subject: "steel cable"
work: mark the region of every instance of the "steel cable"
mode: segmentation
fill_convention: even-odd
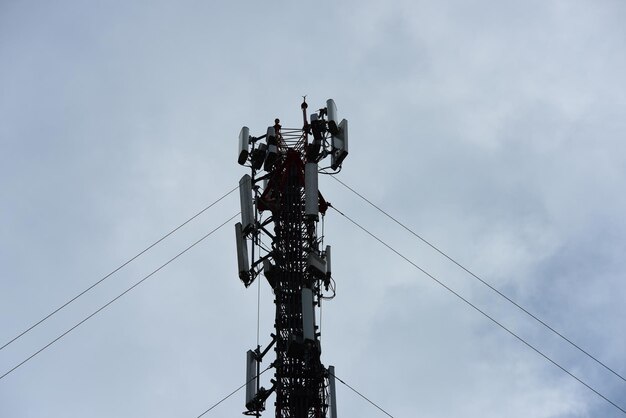
[[[272,367],[272,365],[270,365],[256,376],[247,381],[236,389],[227,395],[205,411],[196,418],[200,418],[209,412],[213,409],[236,393],[244,387],[250,382],[256,379]]]
[[[181,224],[153,243],[137,254],[103,277],[73,297],[32,325],[20,333],[0,347],[0,351],[8,346],[66,307],[80,297],[91,290],[114,274],[139,257],[187,224],[235,191],[239,187],[237,186]]]
[[[338,377],[334,374],[327,372],[335,378],[340,382],[350,389],[365,400],[391,418],[395,418],[393,416],[386,411],[381,407],[372,401],[354,388]]]
[[[190,245],[173,257],[159,267],[114,298],[80,321],[34,353],[0,376],[0,380],[4,379],[7,376],[55,343],[75,329],[100,312],[145,281],[159,271],[205,239],[221,228],[236,217],[240,213],[237,213],[231,217],[220,225]]]
[[[467,273],[476,279],[503,298],[512,304],[546,328],[559,337],[604,368],[626,383],[626,378],[584,349],[550,325],[535,315],[503,293],[492,285],[464,266],[433,244],[418,234],[381,208],[351,187],[342,181],[332,175],[331,177],[369,204],[394,222],[413,235]]]
[[[349,221],[381,244],[383,245],[444,288],[478,312],[531,349],[557,367],[601,398],[625,414],[626,410],[621,407],[609,399],[598,391],[566,369],[554,360],[545,354],[501,323],[458,293],[425,270],[413,262],[394,248],[351,218],[346,215],[335,207],[328,205]]]

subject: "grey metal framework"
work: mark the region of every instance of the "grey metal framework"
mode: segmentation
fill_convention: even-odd
[[[330,398],[330,387],[335,376],[322,365],[319,328],[316,324],[316,311],[324,300],[334,298],[334,281],[331,274],[330,257],[330,246],[323,248],[323,236],[318,235],[319,214],[324,215],[329,205],[318,190],[318,162],[331,155],[331,165],[323,170],[327,175],[338,172],[347,153],[347,120],[337,124],[335,102],[329,99],[326,106],[307,118],[307,102],[302,102],[303,129],[282,129],[278,118],[262,137],[251,137],[247,126],[242,129],[239,140],[239,164],[251,167],[251,176],[245,175],[240,182],[242,221],[236,225],[237,251],[240,278],[247,288],[262,271],[275,295],[275,332],[270,343],[262,351],[260,346],[247,352],[246,415],[260,416],[270,395],[275,392],[275,417],[280,418],[318,418],[336,415],[335,400]],[[261,388],[259,376],[260,364],[273,346],[277,356],[272,365],[276,370],[269,389]],[[271,239],[271,249],[262,244],[262,236]]]

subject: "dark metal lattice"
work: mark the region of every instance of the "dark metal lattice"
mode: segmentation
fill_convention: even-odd
[[[302,165],[303,155],[291,148],[287,153],[283,169],[273,174],[281,179],[275,183],[282,185],[277,190],[277,197],[281,203],[274,216],[276,238],[274,243],[277,257],[280,261],[281,273],[275,288],[276,317],[275,324],[277,338],[276,349],[276,418],[326,417],[325,396],[324,369],[320,361],[320,347],[317,338],[315,342],[303,341],[301,292],[303,287],[316,288],[315,279],[310,277],[306,270],[306,264],[308,249],[316,245],[315,222],[304,218],[304,191],[302,181]]]

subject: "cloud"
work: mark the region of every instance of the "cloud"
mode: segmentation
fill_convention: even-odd
[[[243,172],[235,162],[236,134],[243,124],[260,133],[278,116],[285,126],[301,126],[300,99],[305,93],[312,109],[333,96],[341,116],[350,119],[351,149],[340,177],[436,245],[624,374],[624,231],[624,101],[623,6],[616,3],[546,3],[428,2],[285,4],[145,3],[89,4],[68,1],[3,4],[0,19],[0,189],[0,327],[4,342],[236,185]],[[323,362],[337,366],[337,374],[396,416],[621,417],[620,413],[331,211],[325,218],[325,242],[332,245],[338,298],[323,305],[322,328]],[[42,416],[196,416],[243,382],[245,350],[256,346],[257,288],[244,290],[236,275],[231,227],[223,229],[0,382],[0,415],[19,418]],[[333,204],[618,403],[625,384],[550,334],[330,179],[321,178],[322,192]],[[0,353],[0,363],[4,372],[239,210],[235,196],[220,204],[51,321]],[[371,407],[340,384],[340,415],[375,415]],[[262,284],[260,344],[266,344],[273,326],[273,295]],[[216,417],[244,409],[240,394],[215,409]]]

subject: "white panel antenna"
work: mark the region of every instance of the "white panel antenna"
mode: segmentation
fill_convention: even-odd
[[[316,221],[318,220],[319,204],[318,177],[318,167],[317,163],[307,163],[305,166],[305,216]]]
[[[267,151],[267,144],[260,142],[257,146],[252,152],[251,157],[251,164],[254,170],[258,170],[262,167],[266,157]]]
[[[335,170],[340,166],[348,154],[348,121],[344,118],[338,126],[338,133],[332,136],[332,143],[331,166],[332,169]]]
[[[243,233],[242,224],[238,222],[235,226],[236,240],[237,251],[238,271],[239,277],[244,283],[247,287],[250,282],[250,267],[249,263],[247,243]]]
[[[241,130],[239,136],[239,145],[238,162],[240,165],[244,165],[248,158],[249,152],[249,128],[244,126]]]
[[[312,113],[310,116],[310,123],[311,129],[315,142],[321,142],[323,138],[323,132],[325,129],[324,123],[319,117],[317,113]]]
[[[252,350],[248,350],[246,354],[246,407],[250,410],[254,410],[253,402],[255,398],[257,391],[257,381],[258,379],[257,374],[258,362],[255,354]]]
[[[337,112],[337,108],[335,103],[333,99],[328,99],[326,103],[327,103],[327,108],[328,128],[332,135],[336,135],[338,132]]]
[[[319,255],[315,252],[309,252],[307,260],[307,268],[310,273],[315,277],[323,280],[326,276],[326,263],[324,259]]]
[[[308,288],[302,288],[302,310],[303,332],[303,336],[304,340],[308,340],[315,341],[315,317],[313,301],[313,291]]]
[[[264,166],[265,171],[271,171],[276,160],[278,156],[278,150],[276,134],[274,127],[268,127],[266,135],[267,147],[267,153],[265,161]]]
[[[252,230],[254,226],[254,215],[252,195],[252,180],[250,175],[246,174],[239,181],[240,202],[241,214],[241,221],[243,232],[246,234]]]
[[[329,278],[331,277],[331,246],[327,244],[325,252],[326,270],[326,277]]]
[[[271,126],[267,128],[266,135],[266,140],[268,144],[272,143],[276,141],[276,136],[275,127]]]

